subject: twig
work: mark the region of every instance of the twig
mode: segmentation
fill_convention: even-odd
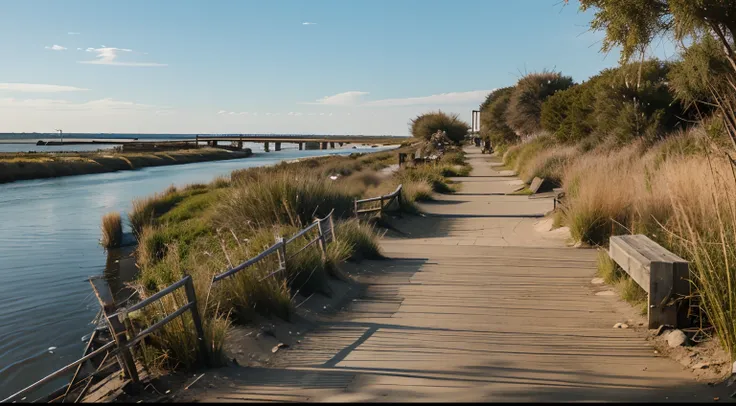
[[[188,385],[184,388],[184,390],[188,390],[189,388],[201,378],[206,374],[203,373]]]

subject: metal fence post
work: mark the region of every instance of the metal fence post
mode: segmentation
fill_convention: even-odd
[[[192,319],[196,330],[200,355],[206,366],[209,366],[210,362],[208,348],[205,339],[205,335],[198,308],[197,300],[192,278],[190,275],[186,275],[187,280],[185,284],[185,291],[188,302],[193,304],[190,308]]]

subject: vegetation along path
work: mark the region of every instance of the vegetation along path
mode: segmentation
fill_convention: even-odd
[[[418,401],[597,401],[709,401],[729,398],[714,392],[724,390],[700,383],[678,363],[657,353],[645,339],[645,328],[612,329],[622,318],[617,297],[595,295],[591,282],[595,272],[595,250],[566,247],[566,232],[536,230],[541,217],[552,208],[552,200],[506,195],[518,186],[516,178],[494,169],[493,159],[473,147],[466,148],[473,171],[470,177],[455,179],[462,184],[459,192],[420,206],[425,215],[397,220],[394,232],[382,239],[382,247],[389,260],[363,262],[360,266],[367,289],[346,310],[308,335],[267,368],[244,368],[232,373],[224,371],[224,381],[196,392],[201,401]]]

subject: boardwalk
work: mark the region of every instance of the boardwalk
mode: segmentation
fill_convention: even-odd
[[[406,235],[394,234],[383,239],[382,246],[391,260],[360,264],[369,286],[360,299],[352,302],[343,316],[325,324],[288,351],[270,368],[245,368],[225,373],[228,384],[200,393],[198,401],[541,401],[601,400],[606,401],[713,401],[714,389],[695,381],[692,375],[677,363],[654,352],[641,329],[612,329],[613,324],[627,319],[616,308],[616,297],[595,295],[591,282],[595,272],[595,251],[567,248],[564,233],[541,232],[534,228],[540,217],[552,208],[552,200],[502,195],[514,189],[514,179],[491,168],[488,157],[469,147],[469,158],[474,169],[471,177],[457,179],[462,182],[462,191],[422,207],[427,217],[401,219],[395,226]]]

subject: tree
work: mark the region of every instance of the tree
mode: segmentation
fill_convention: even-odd
[[[412,136],[428,140],[438,131],[445,131],[447,136],[456,143],[460,143],[468,132],[470,127],[467,123],[459,119],[458,114],[447,114],[441,111],[422,114],[413,119],[410,124]]]
[[[518,140],[518,138],[512,129],[506,123],[505,119],[510,97],[514,87],[505,87],[494,91],[489,94],[484,102],[480,107],[480,130],[482,137],[490,140],[493,145],[511,144]]]
[[[567,77],[555,72],[530,73],[520,79],[511,94],[506,114],[506,124],[519,135],[531,135],[542,130],[540,121],[542,104],[547,98],[559,91],[571,87],[574,83],[571,77]]]
[[[591,29],[605,31],[606,35],[602,44],[602,49],[607,52],[618,46],[622,46],[621,61],[626,62],[637,52],[641,52],[658,36],[671,35],[678,40],[696,39],[706,35],[712,35],[719,41],[725,56],[736,73],[736,2],[729,0],[580,0],[580,10],[585,11],[592,8],[596,10],[594,17],[590,24]]]

